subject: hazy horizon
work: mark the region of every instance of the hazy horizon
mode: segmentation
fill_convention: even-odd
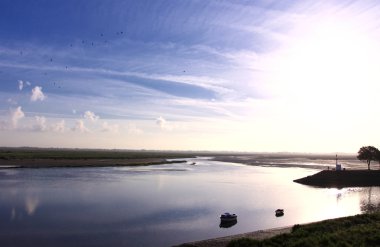
[[[0,146],[18,147],[22,146],[66,148],[157,150],[206,150],[212,152],[227,152],[356,153],[361,146],[379,146],[380,134],[376,130],[380,123],[380,83],[380,3],[373,1],[330,1],[326,2],[304,1],[191,1],[149,0],[72,1],[44,0],[39,1],[3,0],[0,7]]]

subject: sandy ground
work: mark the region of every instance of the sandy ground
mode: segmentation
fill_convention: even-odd
[[[286,233],[290,233],[292,229],[291,225],[290,227],[276,228],[264,230],[261,230],[253,232],[235,235],[217,238],[199,241],[187,243],[177,246],[180,247],[223,247],[227,246],[229,242],[235,239],[245,238],[262,239],[268,238],[281,234]]]
[[[0,168],[7,168],[11,167],[22,168],[36,168],[59,167],[99,167],[122,166],[150,165],[169,163],[166,159],[158,158],[145,158],[143,159],[19,159],[21,160],[13,159],[9,160],[1,159],[0,162]]]

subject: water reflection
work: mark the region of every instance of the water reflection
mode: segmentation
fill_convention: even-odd
[[[379,195],[380,191],[380,187],[371,187],[367,188],[363,188],[363,197],[365,198],[362,198],[360,204],[360,208],[363,213],[371,213],[380,211],[380,199]],[[365,196],[365,195],[367,195],[366,199]]]
[[[221,221],[219,225],[220,228],[229,228],[237,224],[237,220],[232,220],[234,221],[226,221],[228,222],[224,221]]]
[[[168,246],[185,242],[253,231],[268,228],[279,227],[356,214],[369,211],[379,206],[380,188],[319,189],[292,183],[293,179],[313,174],[317,170],[297,168],[258,167],[212,161],[205,159],[189,159],[187,163],[158,166],[113,168],[16,169],[0,172],[0,246],[28,246],[76,246],[84,244],[101,246]],[[239,221],[222,224],[216,215],[230,210],[240,216]],[[286,215],[276,218],[273,214],[277,208],[285,208]],[[29,239],[26,245],[24,239]]]
[[[28,215],[30,216],[34,215],[35,212],[40,203],[39,198],[35,195],[27,195],[25,201],[25,209]]]

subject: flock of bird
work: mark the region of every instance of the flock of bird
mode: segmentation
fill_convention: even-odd
[[[98,42],[100,41],[89,41],[82,39],[81,42],[82,45],[86,45],[95,46],[102,43],[107,44],[110,42],[106,39],[103,38],[105,37],[104,33],[100,33],[99,36],[103,39],[101,43]],[[120,36],[124,34],[124,31],[119,31],[115,33],[117,35],[115,36]],[[62,87],[55,82],[53,84],[54,87],[60,88]],[[53,63],[54,62],[53,57],[50,57],[48,61],[51,63]],[[23,51],[19,51],[20,55],[23,56]],[[69,68],[69,66],[66,65],[65,68],[67,71]],[[44,72],[43,75],[46,76],[49,74],[46,72]],[[69,47],[73,47],[73,43],[70,43]],[[181,72],[185,73],[186,71],[184,70]]]
[[[82,39],[81,44],[84,45],[97,46],[95,45],[100,44],[98,41],[98,43],[95,41],[89,41]],[[119,31],[115,33],[117,37],[124,34],[124,31]],[[59,88],[61,88],[61,86],[57,84],[59,83],[53,82],[53,86]],[[53,57],[49,57],[51,58],[48,58],[48,62],[52,63],[54,62]],[[107,44],[110,42],[106,39],[104,39],[101,43]],[[105,37],[104,33],[100,33],[99,35],[102,39],[103,38]],[[25,54],[23,53],[25,52],[21,51],[18,53],[22,56]],[[69,68],[69,66],[66,65],[65,68],[67,71]],[[46,72],[44,72],[43,75],[46,76],[49,74]],[[70,43],[70,47],[73,47],[73,43]]]

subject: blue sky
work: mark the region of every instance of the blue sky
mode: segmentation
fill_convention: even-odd
[[[140,1],[83,1],[40,1],[2,0],[0,6],[0,146],[17,146],[194,150],[280,151],[303,152],[355,152],[363,145],[376,145],[380,139],[376,129],[380,122],[378,103],[380,52],[380,5],[373,1],[198,1],[194,0]]]

